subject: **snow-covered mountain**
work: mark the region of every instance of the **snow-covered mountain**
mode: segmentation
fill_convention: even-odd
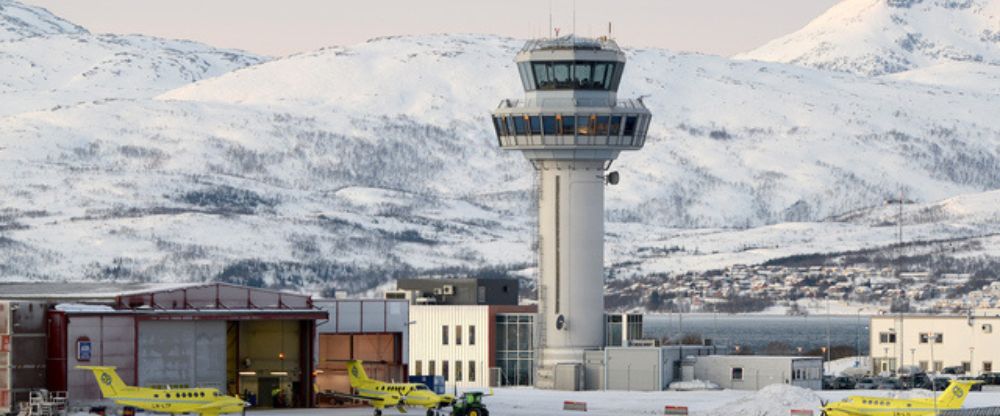
[[[53,15],[44,9],[6,0],[0,0],[0,75],[0,116],[102,99],[143,98],[150,97],[179,86],[262,62],[264,58],[242,51],[220,49],[189,41],[170,40],[137,35],[92,34],[83,28]]]
[[[781,37],[736,58],[798,64],[817,68],[875,76],[956,63],[978,63],[996,67],[1000,65],[1000,2],[993,0],[844,0],[797,32]]]
[[[72,75],[69,62],[94,62],[91,49],[67,47],[78,39],[108,47],[110,36],[37,30],[38,35],[0,43],[0,74],[24,85],[0,121],[0,274],[13,278],[184,280],[227,279],[314,289],[332,286],[361,291],[400,275],[531,272],[534,218],[532,170],[519,154],[498,150],[487,113],[502,99],[523,94],[511,58],[524,41],[487,35],[446,35],[381,38],[350,47],[334,47],[253,65],[259,58],[180,42],[136,37],[121,47],[158,51],[153,65],[111,60],[96,77],[31,76],[17,67],[33,41],[55,50],[37,53],[38,71]],[[608,262],[622,277],[712,269],[736,263],[757,263],[790,255],[883,247],[895,243],[895,227],[878,213],[885,201],[904,193],[911,210],[934,212],[912,220],[906,239],[991,238],[989,201],[1000,201],[992,190],[1000,188],[1000,95],[995,87],[976,87],[986,75],[953,68],[946,83],[929,76],[871,77],[799,66],[648,49],[631,49],[621,96],[643,95],[654,116],[646,149],[624,154],[614,167],[622,172],[622,184],[609,189]],[[47,90],[60,106],[40,106],[31,101]],[[975,205],[982,215],[958,215],[964,205]],[[943,210],[933,204],[961,195]],[[7,10],[34,10],[11,2]]]

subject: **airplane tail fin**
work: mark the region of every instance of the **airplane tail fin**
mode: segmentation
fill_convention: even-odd
[[[123,392],[127,386],[119,376],[116,371],[116,367],[106,366],[76,366],[76,369],[87,370],[91,370],[97,382],[102,394],[106,398],[112,398],[117,396]]]
[[[362,382],[370,381],[362,365],[362,361],[358,360],[350,360],[347,364],[349,379],[352,385]]]
[[[980,381],[970,380],[953,380],[947,387],[937,398],[937,403],[939,407],[950,408],[954,409],[961,408],[972,386],[981,382]]]

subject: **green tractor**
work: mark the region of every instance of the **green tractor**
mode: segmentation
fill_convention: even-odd
[[[489,416],[489,412],[481,400],[486,395],[482,392],[465,392],[454,402],[453,407],[452,416]]]

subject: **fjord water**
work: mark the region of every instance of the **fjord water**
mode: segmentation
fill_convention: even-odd
[[[827,346],[827,327],[830,334],[830,346],[844,345],[853,347],[858,343],[862,355],[866,355],[869,350],[868,334],[869,320],[867,316],[821,315],[798,316],[740,315],[694,313],[691,314],[649,314],[644,316],[644,337],[660,339],[666,337],[675,341],[687,334],[697,334],[706,339],[711,339],[715,345],[723,345],[731,348],[738,345],[742,348],[750,348],[755,354],[762,354],[769,343],[776,342],[784,343],[794,350],[800,347],[805,351]]]

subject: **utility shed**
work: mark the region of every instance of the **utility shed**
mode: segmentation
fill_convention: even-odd
[[[327,319],[327,313],[313,306],[311,296],[224,284],[168,284],[41,283],[37,284],[0,284],[0,302],[29,305],[40,315],[44,328],[38,338],[45,342],[33,352],[47,357],[39,368],[45,373],[43,385],[31,385],[24,388],[67,392],[71,407],[81,408],[111,404],[102,399],[94,377],[87,371],[75,369],[77,365],[113,365],[127,384],[151,387],[215,387],[227,394],[239,394],[258,407],[308,407],[312,405],[313,351],[316,321]],[[22,362],[20,356],[33,361],[31,353],[14,350],[8,362]]]
[[[691,375],[695,380],[710,381],[726,389],[747,390],[757,390],[772,384],[788,384],[815,390],[822,389],[822,357],[783,356],[710,355],[684,360],[684,374]]]
[[[716,347],[697,345],[673,345],[658,347],[609,347],[603,350],[590,350],[585,352],[584,372],[585,390],[658,391],[666,389],[671,382],[680,380],[681,362],[687,357],[707,356],[716,352]]]

